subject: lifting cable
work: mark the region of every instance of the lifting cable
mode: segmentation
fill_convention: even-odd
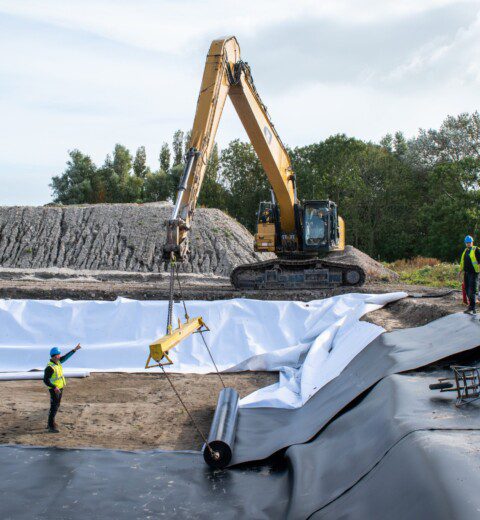
[[[223,388],[226,388],[224,382],[216,364],[210,349],[207,343],[203,334],[204,331],[198,330],[199,334],[200,334],[206,349],[212,362],[216,372],[220,380]],[[188,321],[189,317],[187,310],[185,301],[183,297],[182,289],[181,285],[178,270],[178,266],[176,270],[176,275],[177,281],[179,288],[180,298],[184,307],[185,317]]]
[[[169,294],[169,298],[167,320],[167,335],[172,332],[173,311],[174,293],[174,289],[175,273],[179,289],[180,297],[183,305],[186,321],[189,317],[185,301],[183,297],[182,289],[178,272],[178,266],[177,266],[174,258],[172,258],[170,262],[170,273]],[[207,438],[200,428],[186,404],[177,390],[171,378],[165,370],[163,365],[160,364],[162,371],[181,404],[189,417],[191,422],[205,444],[213,458],[217,457],[218,453],[213,450],[208,442]],[[202,330],[199,330],[201,337],[218,376],[224,389],[226,388],[224,382],[205,339]]]
[[[183,407],[190,419],[193,425],[199,434],[213,456],[214,452],[210,446],[206,437],[198,425],[193,416],[190,412],[184,401],[182,399],[179,393],[176,389],[171,379],[167,373],[162,365],[160,365],[161,368],[170,385]]]

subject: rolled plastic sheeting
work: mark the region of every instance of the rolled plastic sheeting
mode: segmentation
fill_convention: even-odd
[[[220,392],[217,405],[208,438],[208,444],[204,448],[203,454],[205,462],[210,466],[217,469],[226,467],[230,462],[232,458],[236,432],[238,409],[239,395],[233,388],[227,387]]]
[[[23,380],[36,380],[43,379],[44,375],[44,371],[29,371],[25,372],[0,372],[0,381]],[[63,373],[66,378],[72,378],[77,377],[81,378],[90,376],[90,372],[83,370],[64,370]]]

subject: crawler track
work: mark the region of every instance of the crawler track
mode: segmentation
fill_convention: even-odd
[[[237,289],[259,289],[263,290],[282,289],[331,289],[339,287],[359,287],[365,283],[365,273],[361,267],[355,265],[329,261],[321,259],[277,259],[242,265],[234,269],[231,275],[231,283]]]

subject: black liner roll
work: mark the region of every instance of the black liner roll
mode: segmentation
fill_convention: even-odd
[[[213,468],[220,469],[225,467],[231,462],[236,432],[236,427],[238,412],[238,404],[239,398],[238,394],[233,388],[227,387],[220,392],[217,405],[208,437],[208,446],[204,446],[203,454],[205,462]]]

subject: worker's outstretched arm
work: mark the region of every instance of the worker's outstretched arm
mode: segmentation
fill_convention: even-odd
[[[75,352],[81,348],[81,345],[77,343],[76,347],[60,358],[60,362],[63,363],[69,359]]]

